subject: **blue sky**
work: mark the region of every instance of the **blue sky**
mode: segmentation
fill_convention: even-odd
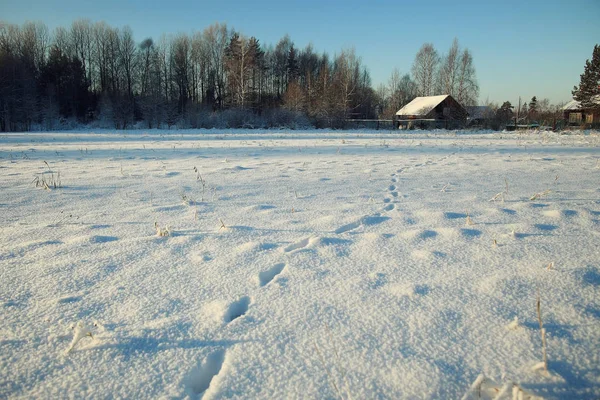
[[[0,0],[0,18],[6,22],[19,24],[25,21],[42,21],[52,29],[58,26],[69,26],[76,18],[88,18],[94,21],[103,20],[113,26],[130,25],[138,42],[147,37],[158,38],[161,34],[198,31],[215,22],[224,22],[247,36],[255,36],[264,44],[275,43],[287,33],[299,48],[312,43],[315,49],[333,54],[343,48],[354,47],[370,70],[374,86],[386,81],[395,66],[402,72],[409,72],[416,52],[423,43],[431,41],[441,54],[447,50],[455,36],[461,45],[472,50],[481,90],[480,100],[509,101],[516,103],[519,96],[529,100],[533,95],[556,102],[569,100],[572,87],[578,83],[586,59],[591,57],[594,44],[600,44],[600,0],[590,0],[450,1],[388,1],[366,0],[327,1],[305,0],[296,2],[268,0],[244,1],[203,1],[106,0],[102,1],[68,0]]]

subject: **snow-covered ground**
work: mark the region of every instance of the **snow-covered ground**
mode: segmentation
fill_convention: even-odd
[[[499,387],[513,382],[525,391],[547,398],[599,398],[600,390],[600,137],[594,132],[583,135],[428,132],[405,133],[375,132],[140,132],[0,134],[0,398],[304,398],[448,398],[495,396]],[[538,365],[543,360],[542,341],[536,306],[538,295],[547,344],[548,373]],[[62,187],[44,190],[42,181],[59,180]]]

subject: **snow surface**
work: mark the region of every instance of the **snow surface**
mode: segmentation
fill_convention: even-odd
[[[398,111],[395,115],[426,115],[433,109],[448,97],[448,95],[440,95],[436,96],[417,97]]]
[[[600,397],[600,136],[594,132],[574,135],[441,132],[339,132],[152,131],[0,134],[0,398],[353,398],[475,398],[528,393],[546,398],[596,398]],[[536,305],[538,292],[547,342],[548,372],[541,369],[542,347]],[[45,190],[32,184],[33,177],[59,174],[62,188]],[[155,223],[167,235],[157,237]]]

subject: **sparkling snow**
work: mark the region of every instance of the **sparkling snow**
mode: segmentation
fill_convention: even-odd
[[[600,137],[594,131],[563,136],[552,133],[370,132],[139,131],[0,134],[0,398],[313,398],[493,398],[499,393],[509,399],[517,390],[549,399],[600,397]],[[536,306],[538,292],[547,340],[548,372],[540,368],[542,346]],[[60,188],[47,190],[32,183],[35,177],[50,179],[60,173]]]

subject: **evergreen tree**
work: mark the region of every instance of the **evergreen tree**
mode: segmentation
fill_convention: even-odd
[[[505,101],[502,105],[496,112],[496,116],[499,121],[503,123],[509,122],[513,116],[513,112],[512,109],[514,108],[509,101]]]
[[[298,76],[298,66],[297,59],[296,50],[293,44],[292,44],[288,53],[287,68],[287,72],[288,82],[292,82],[296,80]]]
[[[46,96],[46,104],[58,106],[58,110],[61,116],[66,117],[70,117],[75,116],[83,120],[88,103],[88,85],[84,68],[80,60],[76,57],[69,59],[57,46],[53,46],[50,51],[47,64],[42,68],[39,83],[42,94]]]
[[[588,59],[584,68],[584,72],[580,77],[580,83],[579,87],[575,86],[572,92],[574,99],[580,102],[583,107],[597,107],[600,102],[600,89],[600,45],[596,44],[594,47],[591,63],[589,59]]]
[[[537,100],[536,96],[533,96],[529,104],[529,113],[526,115],[532,116],[530,117],[535,118],[537,115],[538,108],[537,104]]]
[[[265,54],[261,47],[259,40],[255,37],[251,37],[249,41],[249,53],[253,60],[251,68],[251,97],[255,107],[259,106],[262,97],[263,85],[263,74],[266,69],[265,60]]]

